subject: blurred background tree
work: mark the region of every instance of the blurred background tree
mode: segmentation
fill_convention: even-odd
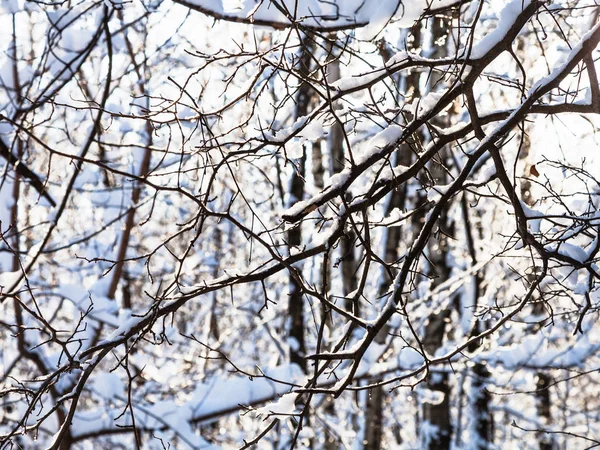
[[[4,1],[0,5],[0,174],[0,440],[2,447],[36,449],[132,448],[401,449],[583,448],[600,444],[599,402],[598,249],[600,175],[597,129],[600,95],[596,66],[600,8],[594,1],[308,0]]]

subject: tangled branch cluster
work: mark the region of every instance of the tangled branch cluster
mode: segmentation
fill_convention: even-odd
[[[268,448],[341,448],[361,439],[366,449],[391,448],[391,442],[428,448],[491,448],[494,442],[517,442],[535,449],[598,443],[597,400],[588,395],[598,387],[599,192],[596,127],[600,98],[596,61],[600,39],[599,8],[593,1],[493,1],[373,2],[261,1],[229,9],[200,0],[149,2],[10,2],[0,7],[6,46],[0,66],[0,270],[2,369],[0,440],[2,448],[165,448],[217,448],[221,445]],[[550,394],[562,397],[562,406],[551,406]],[[536,413],[519,412],[522,401]]]

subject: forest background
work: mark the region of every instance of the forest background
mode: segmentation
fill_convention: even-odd
[[[599,309],[600,146],[597,132],[600,97],[597,69],[600,7],[595,0],[239,0],[28,0],[3,0],[0,7],[0,448],[101,449],[479,449],[509,448],[551,450],[600,446]]]

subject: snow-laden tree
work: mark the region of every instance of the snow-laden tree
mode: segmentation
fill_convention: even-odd
[[[392,449],[582,448],[600,445],[599,308],[600,147],[596,133],[600,101],[596,61],[600,39],[599,7],[594,0],[130,0],[79,1],[5,0],[0,3],[0,253],[0,448],[137,448]]]

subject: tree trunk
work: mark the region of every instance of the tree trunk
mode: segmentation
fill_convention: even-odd
[[[377,386],[370,391],[366,397],[365,416],[364,450],[380,450],[384,448],[383,443],[384,411],[383,406],[387,394],[382,386]],[[398,226],[386,228],[384,243],[385,253],[385,263],[392,264],[399,258],[398,250],[403,236],[410,235],[410,230]],[[408,185],[405,183],[398,189],[392,191],[389,195],[388,203],[386,207],[386,217],[395,209],[405,210],[407,205],[407,191]],[[412,160],[412,149],[407,145],[403,145],[394,154],[392,164],[396,165],[409,166]],[[420,73],[414,72],[403,77],[407,92],[411,90],[415,95],[419,95],[420,91],[419,83]],[[384,295],[393,281],[388,272],[384,270],[378,292],[379,297]],[[385,328],[376,338],[375,342],[380,345],[385,343],[389,329]],[[380,52],[384,62],[388,61],[392,56],[383,43],[380,47]],[[414,39],[413,44],[420,45],[420,30],[414,30]],[[401,442],[401,434],[398,426],[397,440]],[[374,383],[384,380],[380,377],[370,381]],[[395,276],[395,270],[392,266],[391,271]]]
[[[301,269],[295,268],[296,274],[290,271],[289,284],[288,311],[290,323],[288,334],[292,341],[290,348],[290,361],[299,365],[306,374],[307,366],[305,358],[304,318],[303,295],[301,286],[296,277],[302,276]],[[304,182],[306,159],[306,153],[303,148],[302,156],[293,163],[295,167],[291,177],[289,194],[292,202],[303,200],[305,189]],[[297,93],[294,120],[308,114],[311,98],[310,84],[302,83]],[[309,74],[312,57],[310,40],[305,39],[302,44],[302,52],[299,62],[299,70],[305,77]],[[302,242],[302,227],[298,225],[287,232],[287,242],[290,249],[301,246]]]
[[[549,387],[552,381],[549,375],[540,370],[536,375],[536,383],[534,395],[537,413],[541,423],[546,426],[552,423],[551,405]],[[530,163],[528,160],[531,144],[527,129],[524,124],[523,134],[524,132],[521,150],[521,161],[525,163],[525,171],[521,185],[521,197],[524,203],[531,207],[536,203],[531,192],[532,184],[529,180]],[[539,444],[539,450],[555,450],[556,446],[552,435],[540,431],[537,436]],[[540,301],[532,303],[533,316],[540,316],[544,314],[544,304]],[[528,277],[531,282],[533,275]],[[544,324],[539,324],[536,328],[540,327]],[[517,48],[521,50],[521,45]],[[533,328],[532,332],[537,331]]]
[[[142,186],[136,182],[133,188],[131,198],[131,206],[127,214],[116,257],[111,281],[107,295],[109,299],[114,299],[119,285],[123,277],[124,265],[130,243],[131,233],[135,224],[135,214],[137,205],[141,195]],[[150,111],[149,99],[144,80],[148,79],[147,68],[139,65],[136,60],[136,54],[130,41],[125,31],[125,44],[132,64],[135,70],[138,80],[139,94],[146,97],[146,109]],[[153,129],[150,120],[146,120],[145,126],[146,138],[146,146],[138,175],[145,178],[149,173],[152,153],[151,149],[153,141]],[[129,292],[125,292],[123,296],[123,302],[122,307],[126,309],[132,309],[131,296]],[[123,21],[122,10],[117,13],[121,21]],[[131,283],[126,282],[123,289],[129,289]]]
[[[474,423],[472,427],[473,437],[471,440],[472,447],[479,450],[486,450],[493,441],[492,431],[493,419],[489,407],[491,397],[486,387],[490,374],[485,364],[478,362],[471,368],[471,394],[469,397],[471,413]],[[461,207],[463,215],[465,232],[467,237],[467,244],[471,260],[472,266],[476,266],[478,262],[472,231],[472,223],[469,213],[469,207],[466,194],[461,197]],[[473,289],[473,312],[477,309],[478,301],[481,294],[481,278],[477,273],[472,277]],[[481,321],[476,321],[469,337],[471,338],[478,335],[485,330]],[[481,342],[477,340],[471,343],[468,348],[469,352],[473,353],[481,346]]]
[[[426,382],[427,389],[442,399],[434,402],[423,402],[423,422],[433,428],[424,430],[423,441],[426,448],[432,450],[446,450],[450,448],[452,435],[452,427],[450,411],[450,398],[451,390],[447,372],[430,372]],[[449,241],[448,236],[454,236],[454,223],[448,216],[448,207],[446,207],[438,219],[438,232],[429,239],[428,248],[430,265],[428,276],[433,278],[431,290],[445,281],[450,277],[451,269],[446,258],[449,252]],[[447,298],[445,307],[441,312],[431,315],[425,328],[423,346],[429,355],[434,355],[442,345],[445,337],[446,327],[450,314],[455,302],[455,298]],[[429,168],[430,175],[435,185],[444,185],[448,184],[448,178],[446,165],[450,160],[447,149],[442,149],[439,154],[439,160],[433,161]],[[433,50],[431,57],[438,57],[445,56],[446,50],[444,46],[436,46],[435,43],[443,41],[448,34],[448,29],[442,20],[436,19],[432,21],[430,38]],[[429,79],[429,91],[435,91],[438,83],[442,81],[438,74],[432,73]],[[438,118],[435,122],[439,123],[445,120]]]

